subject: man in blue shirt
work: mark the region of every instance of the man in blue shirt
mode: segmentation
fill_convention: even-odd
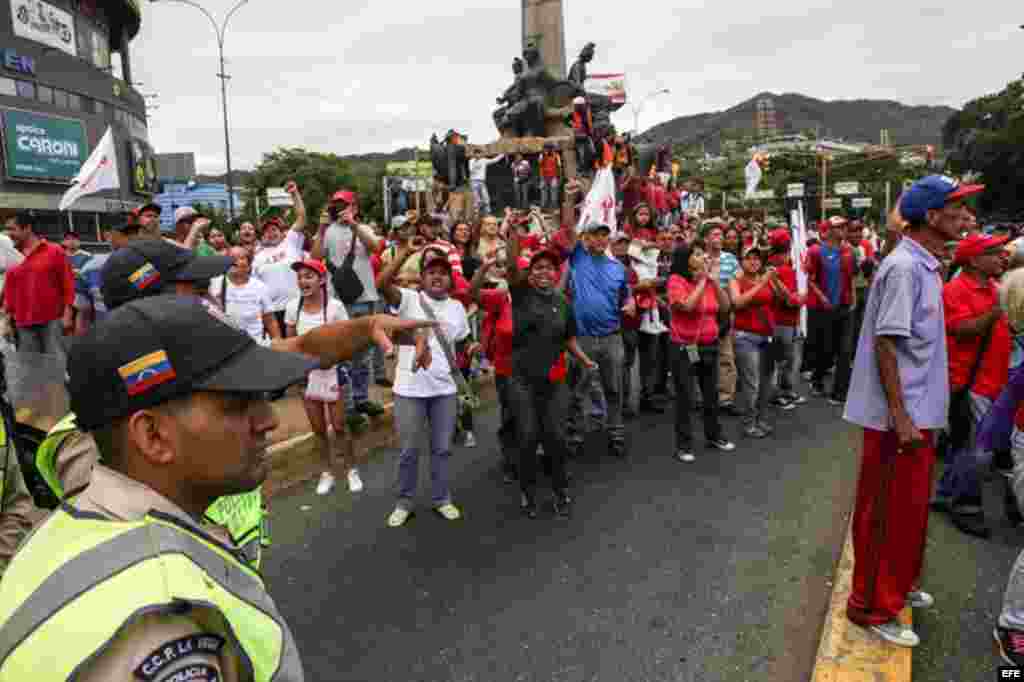
[[[581,350],[599,365],[596,374],[583,374],[574,386],[569,415],[568,438],[571,450],[578,454],[583,442],[582,405],[591,383],[599,378],[606,402],[606,427],[610,453],[620,457],[625,455],[622,382],[624,351],[621,329],[622,312],[630,314],[635,310],[625,267],[608,254],[610,231],[608,226],[598,223],[589,223],[583,228],[581,237],[572,250],[569,258],[566,288],[573,301],[577,331],[577,340]]]

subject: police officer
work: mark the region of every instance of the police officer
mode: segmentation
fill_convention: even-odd
[[[0,419],[0,466],[3,470],[0,474],[0,576],[2,576],[20,543],[36,521],[40,518],[40,513],[37,509],[24,481],[12,433],[8,433],[8,425],[6,419]]]
[[[303,380],[318,361],[299,354],[275,352],[257,345],[251,338],[196,298],[163,295],[125,304],[72,345],[69,356],[69,394],[79,428],[93,434],[102,455],[84,492],[66,501],[36,529],[12,561],[0,586],[0,682],[78,680],[82,682],[148,680],[293,682],[305,679],[294,639],[259,577],[226,535],[211,535],[200,525],[203,514],[216,499],[251,491],[263,482],[269,472],[268,436],[278,423],[266,395]]]
[[[224,274],[232,263],[232,258],[220,256],[200,256],[162,240],[133,241],[113,254],[104,266],[102,276],[102,295],[111,311],[132,300],[165,292],[195,296],[201,289],[201,283]],[[273,350],[305,353],[319,359],[322,366],[328,367],[350,358],[357,352],[374,342],[389,349],[389,334],[407,332],[431,325],[420,322],[403,321],[390,316],[377,315],[326,325],[301,336],[272,341]],[[52,428],[36,453],[36,466],[41,476],[58,497],[75,494],[86,485],[99,453],[92,436],[78,430],[74,413],[68,415]],[[226,528],[253,566],[259,567],[262,548],[270,543],[266,533],[265,512],[261,491],[258,489],[218,501],[207,513],[207,520]]]

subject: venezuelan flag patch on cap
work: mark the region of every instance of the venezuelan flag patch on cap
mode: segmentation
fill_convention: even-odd
[[[129,281],[137,290],[142,291],[160,280],[160,272],[150,263],[148,262],[133,272],[129,277]]]
[[[119,367],[118,371],[130,396],[138,395],[154,387],[176,378],[176,374],[164,350],[151,353]]]

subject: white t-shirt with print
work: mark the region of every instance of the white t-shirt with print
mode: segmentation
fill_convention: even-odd
[[[345,321],[349,319],[344,306],[339,300],[329,297],[325,316],[323,309],[315,313],[309,313],[304,310],[299,310],[300,297],[287,302],[285,310],[285,324],[296,326],[296,334],[300,336],[327,323]]]
[[[258,280],[251,277],[246,284],[240,286],[228,281],[227,291],[222,299],[222,289],[225,278],[221,276],[213,279],[210,285],[210,295],[219,305],[221,300],[225,301],[225,313],[242,329],[258,342],[262,343],[264,339],[263,315],[272,312],[272,304],[267,286]]]
[[[297,273],[290,267],[303,258],[304,233],[289,229],[283,240],[275,246],[264,247],[253,257],[253,275],[268,287],[273,312],[284,310],[287,302],[291,299],[299,296]]]
[[[399,346],[393,391],[395,395],[420,398],[457,394],[457,388],[444,352],[434,333],[430,333],[428,344],[431,352],[431,366],[427,369],[420,369],[414,373],[412,367],[415,356],[415,347],[406,345]],[[435,316],[454,349],[455,344],[467,338],[471,332],[463,303],[451,298],[440,301],[436,301],[424,295]],[[420,291],[399,288],[402,298],[397,314],[400,319],[429,320],[421,305]]]

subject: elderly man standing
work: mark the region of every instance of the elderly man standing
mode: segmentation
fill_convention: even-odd
[[[24,256],[24,260],[7,273],[3,295],[4,308],[13,320],[17,332],[18,350],[27,352],[65,355],[62,340],[63,330],[71,331],[75,293],[74,280],[71,265],[62,248],[36,235],[34,231],[34,219],[26,213],[20,213],[4,222],[7,232],[17,248]]]
[[[963,199],[984,189],[979,185],[960,185],[945,176],[928,176],[916,182],[900,199],[899,210],[907,224],[903,238],[879,267],[870,289],[844,419],[864,428],[862,457],[852,529],[855,560],[852,591],[847,605],[847,618],[899,646],[912,647],[920,643],[917,634],[897,620],[903,606],[926,607],[934,603],[933,597],[917,589],[923,561],[936,431],[946,426],[949,401],[949,380],[940,259],[946,242],[958,238],[964,222]]]

